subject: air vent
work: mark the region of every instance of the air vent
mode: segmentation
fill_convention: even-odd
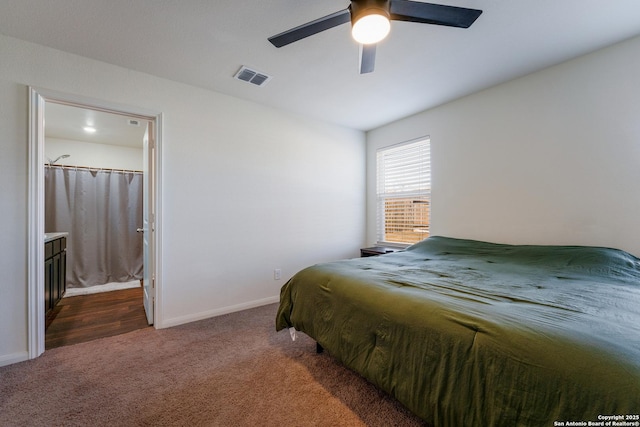
[[[265,74],[249,68],[243,65],[235,75],[234,78],[259,86],[264,86],[272,77]]]

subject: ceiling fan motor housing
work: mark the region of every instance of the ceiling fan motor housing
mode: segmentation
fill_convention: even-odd
[[[372,14],[377,14],[385,16],[388,19],[390,19],[390,13],[389,0],[353,0],[349,8],[351,13],[351,21],[353,25],[362,17]]]

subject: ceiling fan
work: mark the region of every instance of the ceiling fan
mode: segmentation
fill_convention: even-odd
[[[273,45],[278,48],[345,23],[352,21],[352,37],[361,44],[360,55],[360,74],[373,72],[375,64],[376,44],[388,35],[390,28],[390,20],[395,20],[464,28],[469,28],[483,11],[474,9],[404,0],[352,0],[348,8],[304,24],[268,38]]]

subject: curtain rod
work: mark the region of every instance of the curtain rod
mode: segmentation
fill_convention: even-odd
[[[78,170],[78,169],[98,172],[101,171],[117,172],[128,173],[144,173],[140,170],[120,169],[112,168],[90,167],[81,166],[61,165],[55,165],[45,164],[45,167]]]

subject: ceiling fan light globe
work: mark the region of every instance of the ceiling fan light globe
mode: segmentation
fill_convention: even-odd
[[[352,36],[358,43],[365,44],[374,44],[384,39],[390,33],[390,23],[389,18],[381,14],[374,13],[360,17],[352,26]]]

